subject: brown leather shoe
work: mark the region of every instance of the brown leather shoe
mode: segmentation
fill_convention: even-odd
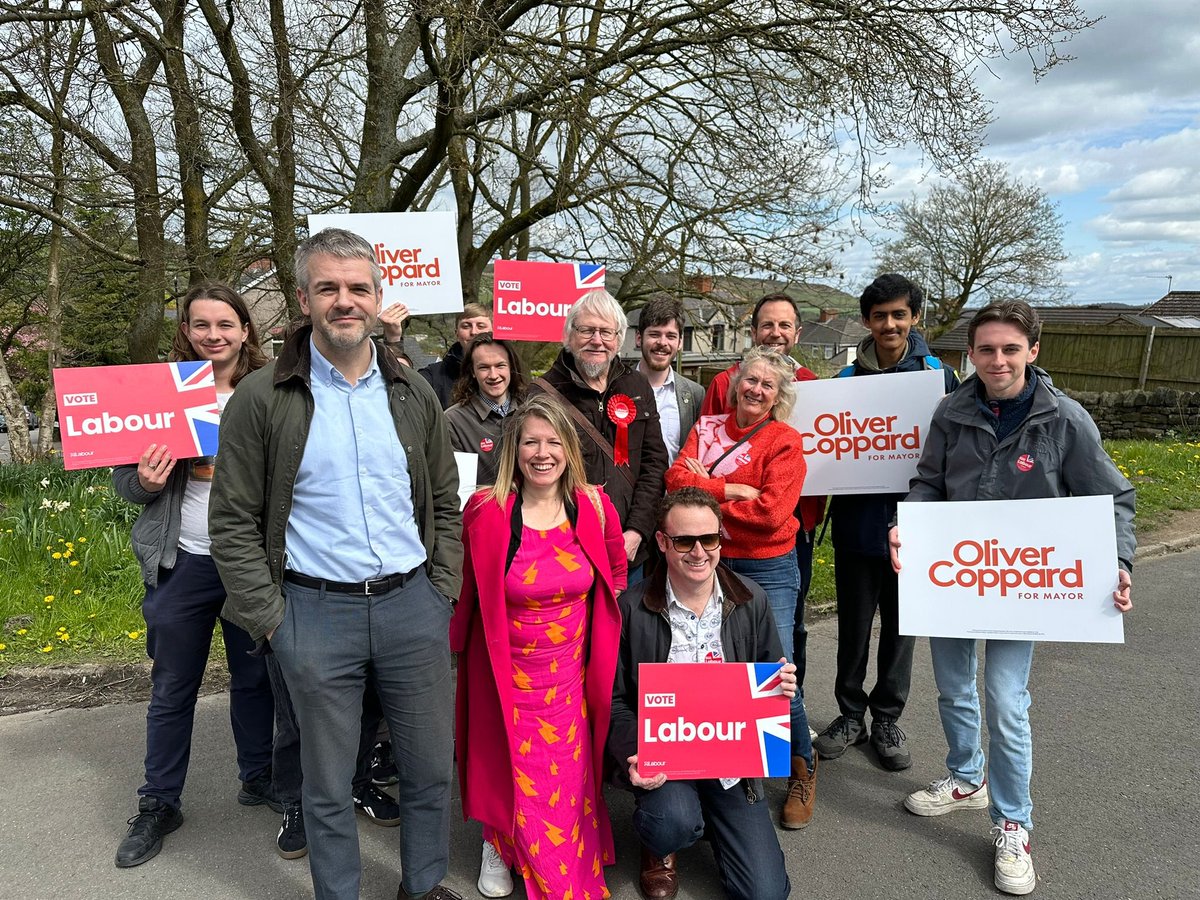
[[[678,889],[678,883],[675,865],[676,860],[674,852],[662,858],[655,857],[643,846],[641,861],[640,886],[642,895],[649,900],[665,900],[676,896]]]
[[[781,824],[783,828],[793,830],[805,828],[812,821],[815,798],[818,755],[814,749],[812,772],[808,771],[807,763],[802,756],[792,756],[792,772],[787,784],[787,795],[782,809]]]

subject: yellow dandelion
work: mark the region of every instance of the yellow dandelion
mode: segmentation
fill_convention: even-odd
[[[77,596],[81,594],[83,590],[79,589],[74,589],[72,593]]]
[[[63,642],[68,642],[70,639],[70,633],[64,632],[60,634],[58,639]]]
[[[1137,472],[1138,475],[1143,475],[1145,474],[1145,470],[1141,469],[1138,469]]]
[[[63,558],[63,554],[59,552],[55,552],[52,554],[52,558],[57,560]]]
[[[39,652],[44,653],[50,653],[53,649],[53,645],[48,645],[41,647]]]
[[[86,537],[80,537],[76,540],[80,543],[83,543],[87,541]]]
[[[44,601],[45,603],[49,603],[53,602],[55,598],[54,595],[48,595],[44,597]]]
[[[96,614],[93,613],[88,615],[87,618],[92,619],[94,619],[96,615]]]
[[[80,561],[76,560],[72,560],[69,562],[69,566],[74,567],[78,566]]]
[[[22,635],[26,634],[28,630],[24,628],[23,628],[16,630],[16,634],[21,635]]]
[[[0,651],[2,651],[6,650],[6,644],[2,643],[0,643]]]
[[[135,639],[140,638],[141,632],[136,630],[135,631],[131,631],[127,633],[130,639]]]
[[[66,627],[60,626],[57,630],[58,634],[66,631]]]

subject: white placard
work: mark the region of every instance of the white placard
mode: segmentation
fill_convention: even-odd
[[[460,510],[465,508],[466,504],[477,489],[478,454],[454,451],[454,456],[458,471],[460,504]]]
[[[892,493],[907,493],[910,479],[915,473],[934,410],[945,393],[944,370],[921,371],[796,382],[797,401],[789,422],[801,433],[807,467],[802,495]]]
[[[454,213],[442,211],[421,212],[322,214],[308,216],[310,235],[332,226],[348,230],[366,239],[372,246],[381,269],[384,307],[398,301],[405,303],[413,315],[455,312],[464,309]]]
[[[1113,500],[1111,495],[1028,500],[900,503],[898,509],[901,570],[899,574],[899,633],[924,636],[1123,643],[1122,614],[1114,607],[1112,594],[1119,583]]]

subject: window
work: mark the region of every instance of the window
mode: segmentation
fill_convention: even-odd
[[[712,327],[712,349],[716,352],[723,352],[725,349],[725,326],[722,324],[714,324]]]
[[[686,326],[684,329],[682,350],[685,352],[691,352],[693,348],[693,344],[694,328],[690,326]]]

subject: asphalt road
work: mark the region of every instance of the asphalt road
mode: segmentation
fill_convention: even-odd
[[[1037,649],[1033,672],[1035,861],[1042,900],[1129,900],[1200,897],[1200,647],[1195,612],[1200,550],[1142,563],[1135,574],[1135,611],[1127,618],[1125,646],[1048,644]],[[225,694],[201,700],[185,807],[186,822],[155,859],[137,869],[117,870],[111,860],[134,807],[144,741],[144,706],[132,705],[0,717],[0,898],[16,900],[114,898],[236,900],[312,897],[306,861],[282,861],[272,849],[279,818],[266,809],[238,807]],[[904,795],[943,774],[944,745],[936,715],[927,641],[918,644],[911,702],[901,723],[909,735],[915,766],[905,773],[885,773],[863,747],[820,766],[815,822],[803,832],[781,834],[796,897],[848,900],[995,898],[986,811],[967,811],[935,819],[917,819],[900,807]],[[399,875],[397,832],[362,822],[363,898],[394,898]],[[807,691],[812,722],[822,726],[837,713],[831,696],[837,623],[825,619],[812,629]],[[616,900],[636,899],[637,849],[630,827],[628,797],[612,793],[609,800],[617,833],[618,864],[608,871],[608,884]],[[473,899],[479,855],[479,826],[462,822],[456,807],[449,885]],[[720,898],[710,851],[703,845],[681,854],[682,898]],[[777,786],[769,801],[777,809],[782,793]]]

